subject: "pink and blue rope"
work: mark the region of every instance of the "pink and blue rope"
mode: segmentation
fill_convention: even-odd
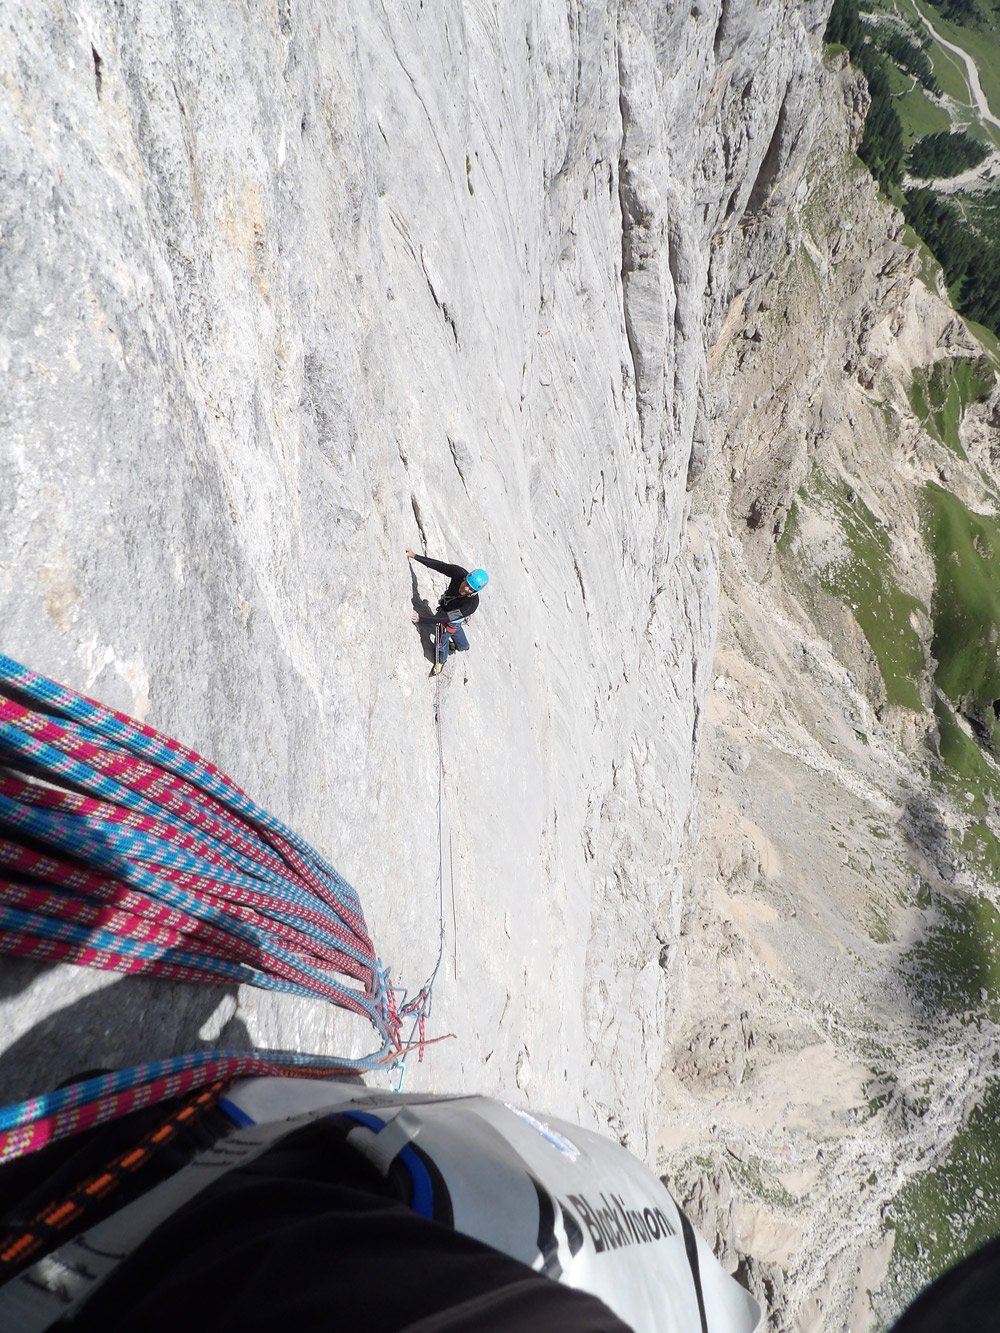
[[[357,1059],[274,1052],[205,1052],[183,1055],[91,1079],[0,1110],[0,1162],[36,1150],[52,1140],[220,1079],[261,1073],[322,1077],[392,1065],[406,1055],[399,1020],[416,1006],[398,1002],[368,935],[357,894],[313,848],[256,804],[215,766],[172,739],[0,656],[0,952],[185,981],[237,982],[332,1003],[368,1018],[381,1042],[378,1050]]]

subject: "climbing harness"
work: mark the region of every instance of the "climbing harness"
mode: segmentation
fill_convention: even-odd
[[[196,1052],[101,1076],[0,1110],[0,1162],[31,1152],[63,1136],[220,1080],[253,1074],[290,1074],[322,1078],[404,1063],[412,1042],[400,1039],[402,1023],[412,1019],[422,1056],[430,1001],[430,982],[412,998],[394,989],[368,935],[357,894],[311,846],[256,804],[219,769],[173,739],[0,656],[0,951],[32,958],[186,981],[247,983],[263,989],[327,1001],[365,1018],[375,1030],[379,1048],[357,1059],[274,1051]]]

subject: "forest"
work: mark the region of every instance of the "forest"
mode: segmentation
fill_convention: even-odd
[[[925,242],[942,266],[954,305],[960,313],[1000,334],[1000,234],[996,225],[997,213],[992,214],[993,227],[989,237],[980,236],[971,227],[956,204],[924,187],[906,191],[902,209],[907,221]]]
[[[957,195],[944,197],[924,186],[901,190],[904,167],[923,179],[948,175],[974,165],[985,156],[970,136],[960,133],[925,136],[913,145],[907,158],[903,128],[892,97],[889,60],[897,63],[886,42],[884,25],[866,24],[860,16],[858,0],[835,0],[826,32],[826,41],[847,47],[852,63],[866,75],[871,101],[858,154],[889,199],[901,209],[908,223],[926,244],[942,268],[954,306],[962,314],[1000,335],[1000,198],[995,193],[973,199]],[[936,163],[944,163],[946,170],[934,169]],[[975,6],[976,0],[961,0]]]
[[[913,144],[906,158],[906,166],[910,174],[925,179],[941,179],[955,176],[981,163],[988,155],[987,147],[964,131],[945,131],[922,137]]]
[[[961,26],[977,29],[990,28],[996,29],[1000,20],[1000,4],[992,3],[987,0],[928,0],[944,18]]]

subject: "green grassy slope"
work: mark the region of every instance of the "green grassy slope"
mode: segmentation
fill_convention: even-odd
[[[1000,520],[972,512],[943,487],[930,483],[925,492],[928,509],[928,531],[937,574],[932,651],[938,663],[936,682],[946,697],[966,713],[980,718],[993,744],[998,738],[993,703],[1000,698],[1000,657],[997,646],[1000,635]]]
[[[930,369],[920,368],[915,372],[910,392],[910,403],[915,415],[931,435],[960,457],[966,456],[959,438],[959,426],[968,406],[989,397],[995,382],[995,375],[988,359],[984,357],[975,360],[968,358],[949,358],[938,361]]]
[[[796,498],[797,510],[813,509],[834,522],[843,537],[844,557],[828,561],[814,575],[795,542],[798,514],[786,527],[778,557],[787,567],[794,568],[801,579],[815,578],[823,589],[850,608],[876,657],[889,702],[917,711],[923,708],[918,687],[927,667],[919,637],[910,620],[912,611],[925,609],[917,599],[903,592],[896,581],[888,532],[864,502],[841,480],[835,481],[816,470]]]

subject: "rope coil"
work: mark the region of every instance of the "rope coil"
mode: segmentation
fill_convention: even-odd
[[[224,1078],[281,1074],[321,1078],[399,1065],[414,1045],[422,1058],[431,993],[428,982],[411,1001],[396,993],[367,932],[358,895],[311,846],[254,802],[213,764],[171,738],[0,656],[0,953],[185,981],[233,982],[333,1003],[368,1020],[376,1032],[379,1049],[355,1059],[282,1052],[198,1052],[102,1076],[0,1110],[0,1163],[65,1136]],[[420,1040],[401,1039],[403,1019],[412,1019]]]

